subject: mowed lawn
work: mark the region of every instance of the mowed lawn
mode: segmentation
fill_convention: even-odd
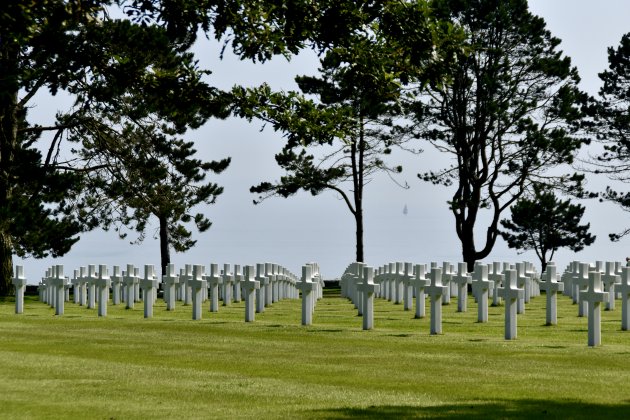
[[[209,301],[204,304],[203,321],[191,320],[192,307],[180,305],[171,313],[159,299],[152,319],[144,319],[142,302],[132,310],[109,305],[107,318],[97,318],[97,311],[66,302],[66,314],[58,318],[49,306],[27,296],[24,315],[15,315],[12,297],[0,302],[0,418],[86,418],[109,419],[190,418],[414,418],[630,418],[630,332],[621,331],[619,302],[615,311],[602,311],[602,347],[587,347],[587,318],[577,318],[577,308],[568,297],[559,297],[558,326],[545,326],[545,294],[528,303],[525,314],[518,317],[518,340],[504,341],[504,306],[489,308],[489,323],[476,323],[476,305],[470,296],[466,313],[456,313],[456,302],[443,306],[443,335],[429,335],[429,318],[413,319],[413,313],[384,300],[375,299],[375,330],[361,331],[361,321],[351,303],[337,296],[327,296],[316,305],[313,326],[301,327],[301,300],[283,300],[256,315],[255,323],[244,323],[244,303],[221,307],[219,313],[209,313]]]

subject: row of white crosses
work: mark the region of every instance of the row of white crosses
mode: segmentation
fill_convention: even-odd
[[[225,307],[233,301],[240,302],[242,289],[246,298],[246,322],[254,321],[254,291],[256,295],[256,312],[263,312],[265,307],[271,305],[281,299],[299,297],[296,285],[299,281],[297,277],[287,269],[277,264],[257,264],[256,270],[251,266],[246,266],[243,274],[239,265],[234,265],[234,272],[230,272],[230,265],[225,263],[223,272],[219,272],[217,264],[210,264],[210,274],[206,276],[204,265],[187,265],[176,276],[174,264],[169,264],[162,280],[167,311],[174,310],[177,297],[192,306],[193,319],[201,319],[202,313],[201,308],[204,301],[210,298],[210,312],[218,312],[218,301],[221,296]],[[157,299],[157,292],[161,283],[155,273],[154,265],[145,265],[144,277],[140,277],[138,268],[128,263],[126,271],[121,271],[119,266],[114,266],[112,276],[108,276],[108,268],[102,264],[97,273],[95,264],[75,270],[73,280],[63,277],[63,266],[54,266],[48,270],[40,285],[40,299],[56,309],[56,315],[62,315],[64,309],[63,302],[69,300],[69,286],[73,285],[75,303],[92,309],[99,302],[99,316],[106,316],[110,290],[111,287],[113,304],[125,303],[127,309],[133,309],[135,302],[144,301],[144,318],[153,317],[153,306]],[[323,281],[319,273],[319,265],[313,263],[313,281],[316,300],[322,297]],[[24,287],[17,287],[26,281],[23,277],[23,267],[16,268],[17,277],[13,284],[23,292]],[[23,298],[16,301],[16,305],[21,302],[18,313],[23,312]],[[65,298],[59,298],[61,291],[65,291]],[[140,300],[140,290],[144,298]]]
[[[173,264],[167,265],[167,273],[163,276],[164,290],[164,296],[167,306],[167,310],[174,310],[175,302],[178,298],[183,301],[185,305],[189,304],[193,305],[193,320],[202,319],[202,302],[210,300],[209,312],[218,312],[220,298],[224,306],[228,306],[233,302],[240,302],[243,295],[245,302],[245,320],[252,323],[255,319],[254,313],[264,312],[264,308],[271,305],[279,300],[287,298],[297,298],[295,285],[298,278],[287,269],[277,264],[265,263],[254,266],[245,266],[241,272],[241,265],[234,265],[234,272],[229,264],[225,264],[221,273],[218,268],[218,264],[210,264],[209,274],[205,275],[205,267],[201,265],[187,265],[180,272],[179,276],[175,274],[175,268]]]
[[[578,316],[585,316],[587,306],[580,302],[580,291],[586,290],[588,284],[589,272],[599,272],[601,279],[604,291],[611,292],[607,295],[606,306],[606,310],[615,310],[615,297],[622,297],[616,287],[621,284],[622,268],[621,262],[607,262],[597,261],[595,266],[577,261],[573,261],[566,269],[562,276],[561,280],[565,285],[564,294],[572,298],[574,304],[579,304],[578,309]]]
[[[628,330],[630,323],[630,314],[628,305],[630,300],[630,267],[622,267],[620,263],[609,262],[605,265],[599,261],[594,267],[587,263],[572,262],[562,276],[557,275],[555,263],[549,262],[538,287],[546,292],[546,325],[557,325],[557,293],[562,292],[572,297],[574,302],[578,305],[578,316],[588,316],[588,346],[596,346],[601,344],[601,304],[605,301],[607,310],[614,310],[615,298],[618,293],[622,300],[622,330]],[[508,304],[506,301],[506,339],[516,338],[516,318],[513,314],[508,321]],[[521,274],[517,272],[516,276],[517,282]],[[526,288],[521,299],[525,300]],[[518,294],[519,303],[521,298],[520,293],[514,292]]]
[[[375,270],[362,263],[353,263],[348,266],[341,279],[342,296],[349,298],[363,317],[363,329],[373,329],[373,296],[379,296],[395,303],[403,303],[405,310],[411,310],[413,297],[416,297],[415,318],[425,318],[425,295],[430,297],[431,311],[430,330],[431,334],[439,334],[442,330],[442,305],[451,295],[458,297],[458,312],[466,312],[467,290],[468,285],[472,286],[473,293],[478,303],[478,322],[488,322],[489,296],[493,295],[493,304],[497,305],[502,297],[507,298],[506,317],[506,339],[516,339],[516,315],[523,312],[525,299],[539,294],[540,288],[532,265],[523,263],[512,266],[506,263],[494,263],[489,266],[478,262],[473,273],[468,273],[466,263],[459,263],[457,273],[450,263],[444,262],[441,269],[437,267],[437,263],[431,263],[431,270],[428,274],[426,265],[406,263],[389,263]],[[502,288],[506,275],[512,281]],[[522,307],[517,312],[517,306]],[[519,282],[523,287],[518,288]]]
[[[375,270],[360,263],[352,263],[342,277],[342,293],[351,299],[364,319],[364,329],[373,329],[373,297],[378,296],[404,304],[405,310],[411,310],[413,297],[416,296],[416,318],[425,317],[425,291],[431,298],[431,334],[441,333],[441,303],[450,293],[458,297],[458,311],[466,311],[466,287],[471,284],[478,306],[478,322],[487,322],[487,309],[490,292],[493,291],[493,302],[502,298],[506,300],[505,338],[510,339],[516,338],[516,314],[525,312],[524,304],[541,289],[547,291],[547,325],[557,325],[557,293],[569,290],[578,308],[578,316],[589,315],[589,345],[597,345],[601,343],[600,304],[605,301],[607,309],[613,310],[616,294],[622,299],[622,329],[627,330],[630,325],[630,268],[622,267],[620,263],[598,263],[593,267],[586,263],[573,262],[559,279],[554,263],[549,263],[540,283],[536,280],[532,268],[523,262],[512,266],[496,262],[489,266],[478,263],[472,274],[466,273],[466,263],[460,263],[456,275],[448,262],[439,270],[435,262],[427,279],[426,265],[406,263],[392,263]],[[229,270],[229,265],[225,265],[222,275],[214,263],[209,276],[205,276],[203,266],[187,266],[181,277],[193,305],[193,320],[201,317],[201,302],[210,287],[208,283],[224,284],[223,292],[224,304],[229,304],[233,283],[242,283],[241,287],[246,296],[246,321],[253,321],[253,295],[256,291],[257,312],[262,312],[265,306],[284,296],[297,298],[297,289],[302,291],[303,301],[302,324],[310,325],[315,303],[322,295],[322,283],[317,264],[308,264],[303,267],[302,280],[291,289],[282,286],[283,271],[270,264],[258,264],[256,272],[252,266],[247,266],[244,274],[240,275],[240,267],[236,266],[233,275]],[[152,317],[152,307],[159,284],[152,266],[145,266],[145,277],[140,281],[137,268],[128,264],[126,273],[115,267],[111,279],[105,266],[100,266],[98,275],[95,266],[82,267],[74,272],[75,300],[94,308],[98,290],[99,316],[106,316],[110,284],[116,304],[117,286],[125,285],[127,306],[133,309],[133,303],[138,293],[135,289],[141,286],[145,296],[145,317]],[[63,276],[63,266],[53,266],[48,270],[40,286],[40,295],[60,316],[64,311],[64,301],[68,300],[68,279]],[[174,266],[170,266],[164,278],[167,307],[171,311],[174,307],[172,286],[177,284]],[[16,266],[16,297],[16,313],[22,313],[25,279],[22,267]],[[218,303],[211,303],[211,310],[218,310]],[[211,291],[211,297],[218,297],[217,291]],[[445,278],[451,287],[444,284]]]
[[[302,304],[302,325],[312,325],[312,318],[317,300],[323,298],[323,282],[319,270],[319,265],[315,263],[308,263],[302,266],[302,272],[301,281],[296,284],[297,289],[301,292]]]
[[[176,285],[180,285],[180,295],[185,302],[190,302],[193,307],[193,320],[202,319],[202,304],[204,300],[210,299],[210,312],[219,312],[219,298],[222,298],[223,306],[229,306],[232,301],[240,303],[242,296],[245,301],[245,322],[251,322],[255,321],[255,313],[264,312],[265,306],[269,306],[281,299],[290,298],[297,298],[296,289],[296,276],[285,268],[276,264],[266,263],[255,265],[245,265],[242,273],[239,265],[234,265],[234,272],[230,271],[230,264],[225,264],[222,274],[218,271],[218,264],[210,264],[210,273],[206,275],[204,266],[200,265],[188,266],[176,277],[173,265],[168,266],[167,273],[164,277],[165,289],[165,299],[167,303],[167,310],[174,310],[176,295]]]
[[[425,316],[425,293],[430,296],[431,317],[430,326],[431,334],[440,334],[442,330],[442,300],[449,292],[450,287],[442,283],[444,276],[441,268],[432,267],[428,280],[425,276],[426,266],[418,264],[414,267],[411,263],[391,263],[376,270],[362,263],[355,262],[349,265],[342,277],[342,295],[349,298],[353,302],[359,313],[363,318],[363,329],[368,330],[374,328],[373,317],[373,307],[374,297],[378,296],[399,303],[404,303],[405,310],[410,310],[412,306],[413,295],[416,295],[416,317],[421,318]]]
[[[574,303],[578,305],[578,316],[588,316],[589,346],[595,346],[601,344],[601,304],[605,303],[605,309],[611,311],[615,309],[615,299],[620,297],[622,305],[622,330],[628,330],[630,326],[630,267],[624,267],[618,262],[596,262],[595,266],[585,263],[574,261],[567,268],[561,277],[564,287],[564,293],[572,298]]]
[[[69,288],[71,284],[69,278],[64,276],[64,270],[63,265],[54,265],[46,271],[46,273],[39,285],[39,289],[40,299],[54,308],[56,315],[63,315],[65,308],[65,302],[69,300]],[[101,275],[97,276],[95,266],[90,266],[88,275],[84,277],[83,285],[87,284],[89,288],[88,299],[88,307],[92,308],[95,306],[97,289],[101,296],[109,296],[109,278],[107,274],[105,266],[101,266]],[[106,307],[102,302],[104,298],[100,298],[99,315],[106,315]],[[16,268],[16,272],[22,271],[23,276],[23,269]],[[85,295],[81,300],[85,303]],[[77,292],[75,287],[75,300]],[[106,289],[106,294],[102,291]],[[85,267],[83,271],[85,274]]]
[[[496,262],[491,265],[477,263],[473,272],[468,274],[466,263],[459,263],[457,273],[449,262],[443,262],[442,267],[442,285],[447,287],[442,297],[442,302],[448,305],[451,295],[456,296],[458,301],[458,312],[465,312],[467,308],[467,289],[470,284],[475,298],[478,302],[478,322],[487,322],[488,304],[491,295],[495,306],[500,303],[499,289],[503,280],[503,270],[510,269],[509,263],[500,263]],[[395,273],[404,272],[404,278],[409,279],[410,290],[417,297],[423,298],[424,288],[429,285],[429,273],[424,265],[413,265],[409,263],[396,263]],[[526,293],[528,298],[540,293],[532,265],[525,263],[518,263],[515,267],[519,270],[521,283],[528,286],[530,293]],[[393,264],[388,264],[382,269],[377,277],[379,283],[386,282],[391,279],[391,275]],[[424,305],[421,298],[416,300],[416,318],[424,317]],[[405,302],[404,310],[411,309],[411,293],[406,293],[409,298],[409,303]],[[433,262],[430,269],[437,268],[437,263]],[[386,294],[383,298],[390,298]],[[404,270],[399,269],[404,266]]]

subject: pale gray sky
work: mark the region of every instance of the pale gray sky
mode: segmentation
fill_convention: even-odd
[[[263,180],[276,180],[281,174],[273,158],[283,145],[282,137],[270,129],[260,132],[260,124],[231,119],[224,121],[212,121],[189,137],[195,139],[200,158],[208,160],[232,156],[232,165],[222,175],[212,178],[226,190],[206,212],[214,224],[205,234],[197,235],[198,245],[186,254],[172,254],[173,260],[179,267],[184,264],[235,263],[242,265],[268,261],[277,262],[298,273],[303,262],[319,262],[324,278],[338,277],[347,265],[354,260],[354,222],[344,203],[335,194],[325,193],[317,198],[303,192],[289,199],[270,199],[257,206],[253,206],[249,187]],[[410,261],[417,263],[448,260],[454,263],[461,260],[460,246],[455,233],[452,215],[448,212],[446,203],[451,193],[448,189],[419,182],[415,174],[424,171],[437,156],[427,145],[422,145],[427,152],[419,156],[398,156],[404,167],[404,176],[411,188],[407,190],[399,189],[387,178],[378,178],[367,186],[365,194],[365,254],[368,265],[378,266],[390,261]],[[531,10],[544,18],[553,34],[562,40],[561,49],[574,60],[582,78],[582,88],[593,95],[599,88],[598,73],[607,68],[606,47],[618,45],[621,36],[630,30],[630,1],[623,0],[529,0]],[[37,283],[50,264],[65,264],[66,275],[79,266],[90,264],[125,265],[159,264],[159,243],[150,233],[142,245],[130,245],[112,232],[95,231],[84,235],[69,254],[57,260],[49,259],[23,261],[29,283]],[[222,61],[218,60],[219,46],[208,41],[197,48],[202,65],[213,70],[212,83],[226,89],[235,84],[256,85],[266,81],[276,88],[294,89],[293,76],[297,74],[314,74],[318,64],[315,56],[306,53],[287,62],[280,58],[264,65],[255,65],[228,56]],[[608,233],[630,225],[630,217],[615,206],[588,201],[585,218],[598,238],[594,245],[576,255],[567,250],[560,250],[555,259],[562,269],[569,260],[623,260],[630,252],[630,238],[614,244],[608,240]],[[41,96],[32,112],[43,122],[68,104],[63,98],[52,99]],[[527,259],[539,265],[534,253],[518,255],[500,240],[487,261],[518,261]],[[591,187],[598,188],[607,182],[589,177]],[[410,211],[405,217],[402,211],[405,203]]]

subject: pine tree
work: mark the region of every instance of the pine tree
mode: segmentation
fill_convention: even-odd
[[[524,250],[534,250],[541,263],[541,273],[545,270],[548,261],[552,261],[556,251],[560,248],[568,248],[574,252],[578,252],[593,243],[596,238],[589,233],[590,224],[579,225],[585,209],[582,205],[571,204],[570,200],[563,201],[557,198],[553,192],[537,187],[533,197],[519,199],[511,208],[511,220],[505,218],[500,222],[504,229],[499,232],[510,248]]]

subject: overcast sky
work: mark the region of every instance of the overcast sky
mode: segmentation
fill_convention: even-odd
[[[195,140],[200,159],[209,160],[232,156],[232,164],[224,173],[211,179],[225,187],[225,192],[205,211],[214,224],[206,233],[195,235],[198,246],[184,254],[171,254],[178,267],[184,264],[234,263],[243,265],[261,262],[277,262],[298,273],[303,262],[319,262],[324,278],[337,278],[354,258],[354,220],[344,204],[333,192],[314,197],[303,192],[288,199],[274,198],[254,207],[249,187],[265,180],[275,180],[282,174],[275,164],[274,156],[284,144],[281,135],[268,128],[261,132],[260,124],[231,119],[224,121],[212,121],[188,137]],[[418,263],[447,260],[455,263],[461,260],[460,246],[455,233],[453,216],[448,212],[446,202],[452,193],[449,189],[420,182],[415,175],[428,169],[439,157],[426,145],[422,145],[426,152],[418,156],[395,155],[404,168],[402,181],[408,181],[409,189],[400,189],[386,177],[374,179],[365,189],[365,258],[369,265],[378,266],[390,261],[407,261]],[[583,90],[595,95],[600,86],[597,74],[607,67],[606,48],[618,45],[622,35],[630,30],[630,0],[529,0],[531,10],[545,19],[551,32],[562,40],[561,49],[570,57],[581,74]],[[120,240],[114,232],[95,231],[84,235],[69,254],[57,260],[52,259],[16,261],[24,264],[29,283],[37,283],[50,264],[64,264],[67,276],[75,268],[86,264],[134,265],[154,264],[159,267],[159,243],[153,236],[156,223],[142,245],[130,245],[128,240]],[[280,58],[264,65],[254,65],[228,56],[222,61],[218,60],[219,46],[206,41],[197,48],[202,65],[214,71],[210,81],[216,86],[228,88],[235,84],[256,85],[266,81],[278,89],[294,89],[293,76],[300,74],[315,74],[318,62],[312,54],[302,54],[288,62]],[[609,241],[607,234],[630,226],[629,214],[611,205],[588,200],[585,221],[591,223],[591,231],[598,236],[595,244],[578,254],[561,249],[555,259],[561,269],[572,259],[592,262],[599,260],[624,260],[630,253],[630,238],[614,244]],[[499,240],[487,262],[529,260],[539,265],[534,253],[518,254]],[[61,98],[40,97],[33,112],[43,122],[68,104]],[[590,185],[594,190],[606,185],[606,181],[589,177]],[[409,214],[402,214],[406,204]]]

